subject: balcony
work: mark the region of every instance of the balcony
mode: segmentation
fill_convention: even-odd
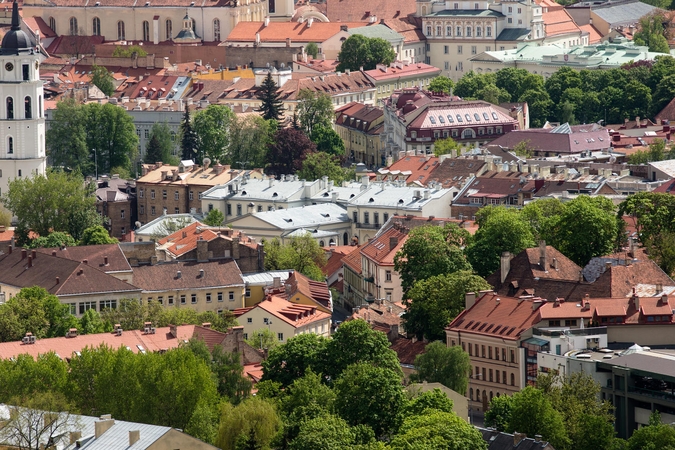
[[[365,223],[357,222],[356,224],[355,222],[356,228],[367,229],[372,229],[376,230],[380,228],[382,224],[376,223]]]

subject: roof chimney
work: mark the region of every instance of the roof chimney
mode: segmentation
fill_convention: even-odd
[[[470,292],[465,294],[465,309],[468,309],[474,305],[476,300],[476,293],[474,292]]]
[[[109,261],[107,256],[104,256],[104,265],[107,265],[105,266],[109,265]]]
[[[22,249],[21,251],[21,255],[22,255],[21,259],[25,259],[27,255],[27,251],[26,249]]]
[[[32,256],[28,256],[28,263],[27,267],[30,268],[32,267]]]
[[[140,430],[132,430],[134,431],[129,431],[129,447],[133,446],[136,442],[140,440]]]
[[[176,275],[176,279],[180,279],[182,276],[182,275],[181,271],[177,271]]]
[[[398,244],[398,237],[395,237],[393,236],[389,238],[389,248],[391,252]]]
[[[545,240],[541,240],[540,239],[539,244],[540,261],[539,263],[542,269],[542,270],[547,271],[547,261],[546,248],[546,244]]]
[[[103,419],[95,422],[95,438],[98,439],[108,430],[115,424],[115,420],[110,418]],[[101,416],[104,417],[110,417],[108,416]]]
[[[511,256],[509,252],[503,252],[500,259],[501,278],[501,284],[502,282],[503,284],[507,277],[510,270],[510,262]]]

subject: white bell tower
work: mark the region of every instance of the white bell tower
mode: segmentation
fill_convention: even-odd
[[[45,174],[46,168],[44,103],[43,84],[39,75],[39,65],[45,58],[38,47],[31,42],[27,34],[21,30],[18,6],[15,0],[12,7],[12,28],[3,38],[0,49],[0,194],[6,193],[9,180],[19,177],[28,177],[38,174]]]

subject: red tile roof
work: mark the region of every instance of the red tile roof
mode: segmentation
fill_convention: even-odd
[[[56,248],[43,248],[37,249],[38,252],[55,256],[78,262],[82,262],[87,261],[87,264],[100,270],[107,273],[114,272],[132,271],[131,267],[122,250],[118,244],[106,244],[102,245],[96,245]]]
[[[379,171],[382,175],[382,180],[392,180],[405,178],[408,184],[415,182],[425,186],[439,165],[439,158],[430,156],[406,156],[398,160],[388,167]]]
[[[41,39],[58,37],[57,35],[46,23],[41,17],[37,16],[31,17],[24,17],[23,20],[30,30],[34,31],[37,30],[39,31]]]
[[[312,280],[296,271],[292,271],[285,283],[286,288],[287,286],[287,293],[281,296],[292,301],[292,297],[299,293],[311,299],[319,305],[332,311],[333,308],[331,299],[331,295],[326,282],[321,282]]]
[[[336,273],[336,272],[342,268],[343,262],[343,258],[353,252],[358,251],[359,247],[357,246],[341,246],[339,247],[332,247],[327,249],[328,257],[326,264],[322,269],[323,273],[329,277]]]
[[[407,16],[412,15],[416,12],[416,6],[414,2],[403,0],[372,0],[366,3],[358,0],[327,0],[326,5],[326,16],[333,22],[339,22],[366,21],[372,16],[376,16],[377,20],[376,23],[383,19],[399,19]]]
[[[555,10],[542,13],[542,17],[544,22],[545,32],[547,36],[552,36],[570,33],[579,32],[580,30],[566,10],[562,8]]]
[[[340,22],[319,22],[315,21],[310,24],[308,21],[302,22],[270,22],[267,26],[262,22],[249,22],[241,21],[234,28],[228,36],[225,42],[247,42],[252,43],[256,41],[256,34],[259,34],[260,42],[284,42],[290,38],[292,42],[310,42],[321,43],[340,32],[342,26],[346,26],[351,29],[372,25],[367,22],[346,21]]]
[[[342,259],[343,265],[345,265],[359,275],[362,271],[362,263],[361,252],[360,251],[356,252],[353,252],[347,255]]]
[[[441,183],[444,188],[457,187],[461,187],[469,179],[471,174],[478,176],[482,174],[486,169],[486,165],[485,161],[466,158],[447,158],[434,168],[426,181],[435,181]]]
[[[392,342],[390,348],[395,351],[401,364],[414,365],[417,356],[424,353],[426,345],[424,341],[417,340],[416,342],[410,339],[399,337]]]
[[[554,302],[545,303],[539,310],[542,320],[590,318],[602,325],[607,324],[600,318],[607,317],[619,317],[623,319],[623,324],[629,325],[634,324],[673,324],[673,305],[668,297],[639,297],[636,304],[636,297],[621,297],[619,298],[586,298],[581,302],[562,302],[556,306]],[[658,321],[648,319],[649,316],[659,316]],[[621,323],[612,323],[616,325],[621,325]],[[585,304],[583,309],[581,303]]]
[[[166,244],[170,244],[164,248],[176,257],[183,255],[197,248],[197,242],[200,240],[210,241],[218,236],[216,232],[208,229],[202,229],[208,227],[197,220],[190,225],[158,241],[158,245],[163,248]]]
[[[275,295],[271,295],[253,307],[237,309],[233,311],[236,317],[240,317],[252,310],[258,308],[262,309],[295,328],[302,327],[315,322],[330,319],[330,314],[321,311],[314,307],[306,305],[292,303],[282,297]]]
[[[675,179],[668,181],[652,191],[652,192],[661,193],[667,193],[671,195],[675,195]],[[625,216],[623,217],[627,217],[629,216]]]
[[[542,300],[534,298],[523,299],[504,296],[500,296],[493,292],[486,292],[477,299],[473,306],[464,311],[451,322],[447,329],[463,333],[476,334],[495,337],[505,340],[518,340],[523,332],[531,328],[539,322],[539,314],[537,307]]]
[[[375,106],[366,105],[356,102],[351,102],[339,108],[335,111],[335,124],[362,131],[367,132],[376,124],[382,122],[383,116],[383,109]]]
[[[397,79],[401,77],[417,75],[425,75],[430,77],[434,77],[440,74],[442,70],[433,66],[422,63],[405,64],[393,63],[390,66],[380,65],[376,69],[364,71],[367,75],[377,82],[392,79]]]
[[[101,44],[105,41],[103,36],[78,36],[64,35],[56,38],[49,46],[46,50],[51,55],[70,55],[75,53],[82,54],[94,54],[95,50],[94,49],[95,45]]]
[[[453,204],[472,204],[472,198],[504,199],[515,196],[520,192],[536,192],[538,183],[527,180],[521,184],[521,177],[527,176],[527,174],[516,172],[487,172],[481,176],[474,179],[469,187],[463,191],[462,195],[453,199]],[[482,202],[474,205],[478,206],[486,204],[486,202]]]
[[[587,25],[582,25],[578,27],[583,31],[589,33],[589,40],[588,42],[590,45],[598,43],[602,40],[602,34],[591,24],[585,24]]]
[[[535,151],[551,152],[564,154],[579,153],[583,151],[599,151],[610,147],[612,143],[607,129],[595,130],[591,130],[584,132],[565,134],[567,133],[551,133],[551,129],[532,129],[528,130],[516,130],[499,137],[492,141],[490,145],[498,145],[512,150],[516,145],[523,141],[528,141],[528,147]]]
[[[426,39],[422,31],[421,18],[417,18],[413,16],[403,17],[404,18],[388,19],[384,19],[384,25],[396,32],[404,36],[404,43],[420,42],[424,42]]]
[[[407,240],[407,232],[403,232],[393,227],[383,232],[373,239],[372,239],[360,249],[360,253],[367,258],[381,265],[394,265],[394,258],[396,254]]]

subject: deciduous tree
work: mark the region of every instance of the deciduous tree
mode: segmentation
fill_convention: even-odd
[[[512,433],[516,431],[523,433],[529,436],[542,435],[543,439],[548,441],[552,444],[554,448],[565,450],[570,445],[570,441],[567,435],[562,415],[554,409],[550,402],[545,396],[543,392],[531,386],[527,386],[521,391],[513,395],[511,410],[507,432]]]
[[[204,223],[210,226],[221,226],[225,219],[224,215],[219,209],[215,208],[209,211],[204,220]]]
[[[460,153],[461,146],[455,141],[450,137],[442,139],[436,140],[434,143],[434,152],[435,156],[439,156],[443,155],[452,154],[457,157]]]
[[[100,225],[96,225],[88,228],[83,231],[82,238],[79,245],[94,245],[113,244],[119,241],[115,238],[111,237],[108,232],[104,227]]]
[[[322,152],[339,157],[343,157],[345,153],[345,145],[343,140],[333,128],[329,125],[320,124],[322,125],[315,125],[310,136],[312,141],[316,144],[318,152]]]
[[[312,136],[315,127],[320,126],[331,128],[330,127],[334,119],[334,111],[331,98],[328,94],[308,89],[301,89],[298,95],[299,104],[297,110],[298,119],[303,130],[308,136]]]
[[[411,416],[405,419],[397,435],[392,438],[389,448],[393,450],[422,449],[473,450],[482,450],[487,449],[487,444],[478,430],[453,413],[437,411],[431,411],[425,414]]]
[[[337,185],[341,185],[343,181],[353,180],[355,176],[354,169],[341,167],[338,157],[322,152],[317,152],[308,154],[303,162],[301,170],[297,174],[301,179],[310,180],[317,180],[326,176]]]
[[[302,164],[305,158],[310,154],[316,151],[316,146],[301,130],[297,130],[293,128],[282,128],[275,133],[274,142],[270,145],[268,155],[268,165],[265,170],[267,174],[278,176],[285,174],[294,174],[302,168]]]
[[[266,163],[268,148],[273,141],[273,137],[277,129],[278,122],[274,121],[266,120],[259,116],[255,115],[248,115],[243,117],[235,117],[233,124],[230,129],[229,140],[230,140],[229,149],[230,160],[233,167],[242,169],[263,168]]]
[[[192,126],[197,136],[197,162],[200,164],[204,157],[208,157],[214,161],[218,160],[226,162],[229,158],[229,132],[234,120],[234,114],[228,106],[222,105],[212,104],[194,114]]]
[[[46,133],[47,154],[53,167],[62,167],[67,170],[78,170],[85,174],[93,173],[93,161],[88,159],[89,151],[87,144],[87,131],[82,107],[71,98],[58,102],[54,110],[49,128]]]
[[[454,82],[449,78],[445,76],[438,76],[433,78],[430,82],[428,86],[428,91],[435,93],[440,93],[450,95],[454,86]]]
[[[110,72],[107,68],[93,64],[91,70],[91,83],[97,87],[108,97],[112,96],[115,90],[114,80]]]
[[[274,348],[269,353],[269,357],[262,363],[263,369],[263,381],[271,381],[280,383],[284,387],[292,384],[295,380],[304,376],[310,368],[317,373],[323,373],[328,344],[328,340],[324,337],[309,333],[298,335],[290,339],[284,344]]]
[[[434,382],[438,382],[462,395],[466,395],[469,374],[471,370],[471,366],[468,354],[461,349],[461,347],[455,346],[448,347],[442,341],[436,341],[426,345],[424,353],[417,356],[415,360],[415,364],[417,371],[415,378],[421,381]]]
[[[494,428],[499,431],[505,431],[509,426],[512,404],[512,397],[507,395],[494,396],[490,401],[489,408],[485,413],[484,420],[485,418],[485,426]]]
[[[325,277],[320,268],[324,266],[326,262],[325,252],[311,236],[308,232],[302,236],[292,236],[287,244],[281,244],[277,237],[270,242],[265,244],[265,249],[267,254],[265,260],[265,266],[266,270],[287,270],[292,269],[297,271],[310,278],[317,280],[323,280]]]
[[[387,41],[381,38],[368,38],[358,34],[354,34],[344,41],[338,56],[339,62],[337,70],[342,71],[351,70],[356,71],[361,69],[366,70],[375,69],[377,64],[389,65],[396,58],[396,54]]]
[[[110,173],[112,168],[121,167],[129,169],[132,161],[136,160],[139,139],[137,135],[133,119],[124,109],[119,106],[108,103],[102,105],[96,102],[84,104],[83,109],[86,122],[87,138],[87,147],[90,151],[89,155],[98,165],[98,173]]]
[[[272,441],[281,426],[281,421],[274,407],[269,401],[255,397],[251,397],[235,407],[223,403],[216,445],[224,450],[263,449],[269,449]]]

